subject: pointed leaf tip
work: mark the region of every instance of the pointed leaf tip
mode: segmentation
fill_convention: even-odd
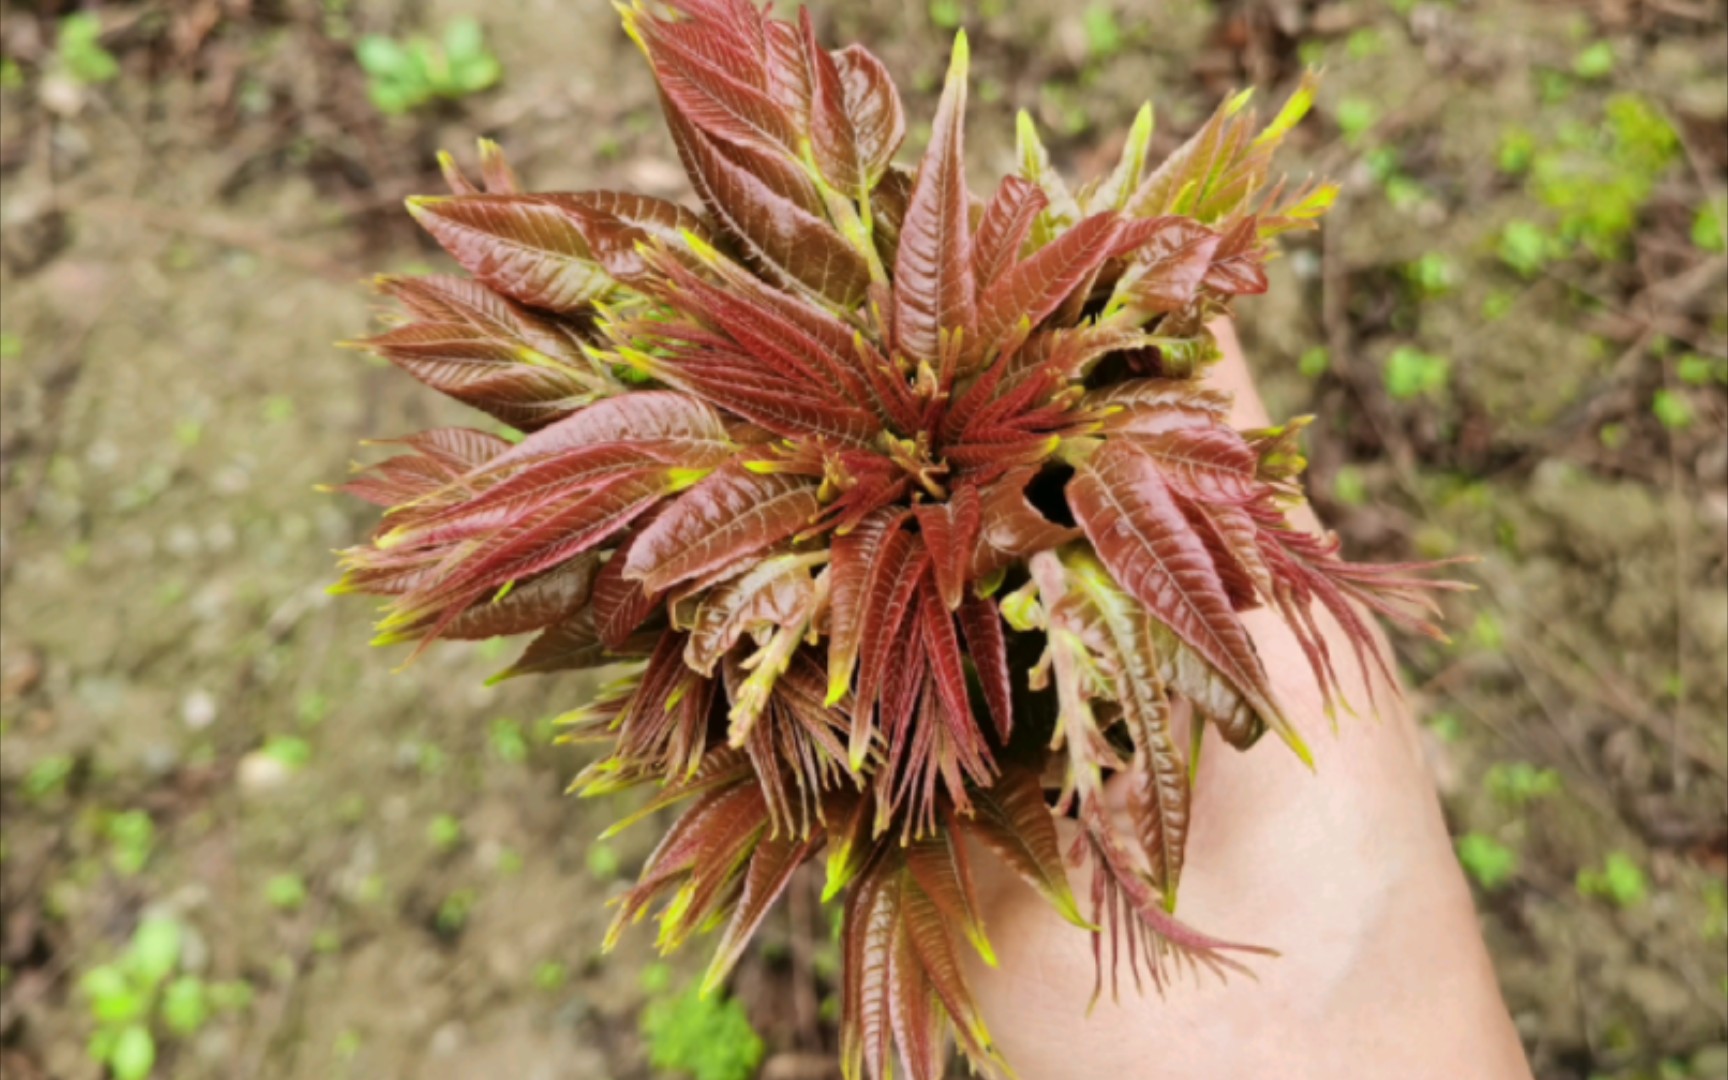
[[[968,76],[970,59],[969,40],[966,31],[962,28],[956,32],[947,76],[948,80],[964,79]]]

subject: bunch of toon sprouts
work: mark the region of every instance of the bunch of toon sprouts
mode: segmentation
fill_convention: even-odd
[[[1368,613],[1432,633],[1420,568],[1343,562],[1334,541],[1296,529],[1299,425],[1239,432],[1205,375],[1219,353],[1206,325],[1237,296],[1265,291],[1269,240],[1314,225],[1336,190],[1267,184],[1273,150],[1311,104],[1308,80],[1265,128],[1236,96],[1162,164],[1147,161],[1153,114],[1141,111],[1114,172],[1076,189],[1064,183],[1023,115],[1016,171],[980,198],[966,187],[963,148],[968,42],[959,36],[927,146],[913,170],[894,164],[906,124],[889,73],[863,48],[823,49],[807,12],[784,22],[742,0],[671,0],[624,11],[625,28],[651,62],[669,129],[702,210],[624,192],[527,193],[493,144],[481,143],[481,186],[444,161],[452,195],[410,199],[411,213],[469,274],[381,279],[406,314],[363,346],[523,434],[513,439],[466,427],[421,431],[345,487],[387,510],[373,541],[345,553],[342,588],[386,598],[381,641],[535,636],[507,675],[608,667],[616,676],[598,700],[568,715],[572,736],[605,747],[573,786],[587,796],[652,784],[658,791],[631,820],[682,808],[621,905],[612,936],[657,906],[661,946],[719,929],[708,985],[721,983],[800,864],[824,857],[828,898],[843,898],[842,1060],[847,1076],[938,1078],[949,1038],[984,1072],[1005,1069],[967,990],[960,950],[991,956],[967,862],[967,836],[1003,859],[1068,918],[1160,981],[1173,961],[1225,969],[1237,950],[1175,920],[1198,735],[1208,723],[1241,749],[1271,729],[1306,759],[1238,613],[1268,606],[1288,622],[1329,699],[1339,688],[1323,616],[1365,667],[1383,668]],[[1074,817],[1093,883],[1090,918],[1071,893],[1052,811]],[[1102,783],[1125,774],[1134,829],[1126,836],[1105,821]],[[1193,742],[1173,734],[1174,702],[1191,707]]]

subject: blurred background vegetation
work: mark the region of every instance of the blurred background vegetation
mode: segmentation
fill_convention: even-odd
[[[559,794],[579,761],[549,742],[545,718],[582,698],[583,682],[482,686],[512,646],[439,646],[404,675],[366,646],[368,610],[325,597],[333,549],[363,535],[370,512],[312,489],[343,476],[358,441],[460,418],[410,380],[330,345],[368,329],[367,275],[443,265],[399,209],[404,195],[437,190],[435,151],[496,137],[534,188],[624,187],[688,198],[645,71],[601,0],[163,0],[0,3],[0,450],[4,610],[0,643],[0,1069],[10,1078],[255,1077],[827,1078],[834,967],[830,914],[799,888],[725,999],[695,999],[687,959],[654,960],[645,933],[601,958],[602,902],[643,860],[652,829],[593,843],[607,819]],[[1317,413],[1309,439],[1315,500],[1357,558],[1484,554],[1450,646],[1400,643],[1432,763],[1516,1021],[1541,1078],[1728,1078],[1728,3],[1712,0],[900,0],[817,6],[826,41],[864,40],[903,81],[918,147],[956,26],[973,39],[972,161],[980,183],[1008,167],[1014,109],[1030,109],[1074,173],[1102,169],[1142,99],[1158,103],[1158,150],[1173,147],[1229,89],[1253,84],[1277,98],[1308,64],[1329,69],[1317,115],[1296,132],[1286,166],[1342,181],[1338,210],[1277,264],[1272,294],[1242,306],[1242,327],[1274,413]]]

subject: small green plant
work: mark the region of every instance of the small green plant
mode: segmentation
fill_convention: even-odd
[[[73,770],[74,760],[69,754],[53,754],[38,760],[26,773],[23,786],[26,797],[34,801],[45,799],[63,790]]]
[[[306,739],[295,735],[277,735],[267,740],[261,751],[266,756],[291,769],[298,769],[309,763],[311,756],[311,747]]]
[[[1514,175],[1520,175],[1528,170],[1536,150],[1535,138],[1529,131],[1522,128],[1512,128],[1503,132],[1497,156],[1498,167],[1503,172]]]
[[[622,867],[620,858],[614,848],[604,843],[595,843],[588,848],[585,854],[585,861],[588,872],[597,880],[607,882],[615,880],[620,876]]]
[[[1419,298],[1429,299],[1446,294],[1456,286],[1459,275],[1456,265],[1446,256],[1437,252],[1429,252],[1404,267],[1405,278],[1414,288]]]
[[[1691,229],[1691,238],[1694,245],[1705,252],[1720,253],[1728,249],[1728,194],[1719,193],[1708,199],[1699,207]]]
[[[1671,125],[1649,102],[1633,94],[1620,94],[1608,99],[1600,125],[1561,124],[1551,145],[1544,146],[1532,160],[1529,181],[1530,193],[1558,215],[1559,236],[1568,243],[1580,246],[1600,258],[1616,258],[1657,180],[1677,155],[1680,141]]]
[[[266,883],[265,896],[270,905],[278,910],[290,912],[298,910],[303,907],[308,897],[308,890],[304,881],[299,875],[292,873],[283,873],[274,876]]]
[[[1114,10],[1103,4],[1094,4],[1084,12],[1083,22],[1089,53],[1096,58],[1106,58],[1120,51],[1125,41],[1125,35]]]
[[[1713,382],[1728,385],[1728,359],[1707,357],[1699,354],[1689,353],[1680,357],[1676,362],[1676,374],[1683,383],[1695,386],[1703,386]]]
[[[1444,357],[1424,352],[1411,346],[1400,346],[1391,353],[1386,362],[1385,371],[1385,382],[1388,393],[1395,399],[1402,401],[1422,397],[1436,397],[1449,385],[1451,365],[1450,360]]]
[[[1363,98],[1349,97],[1340,102],[1336,111],[1335,119],[1346,141],[1353,144],[1360,140],[1375,124],[1379,118],[1379,109],[1371,102]]]
[[[1523,277],[1533,277],[1558,255],[1560,244],[1538,224],[1524,220],[1516,220],[1509,223],[1502,232],[1497,253],[1502,262]]]
[[[486,45],[482,29],[474,19],[455,19],[447,25],[441,43],[420,36],[402,42],[380,35],[367,35],[356,46],[356,57],[368,77],[368,92],[373,103],[383,114],[400,115],[438,100],[457,100],[484,91],[497,83],[502,75],[502,65]]]
[[[500,760],[513,764],[519,764],[527,759],[529,751],[529,744],[520,724],[512,719],[500,718],[492,722],[489,740],[493,752]]]
[[[153,850],[155,835],[154,823],[146,811],[130,810],[106,815],[102,822],[102,832],[110,847],[109,859],[116,872],[126,877],[134,876],[142,870]]]
[[[84,84],[97,84],[111,81],[120,73],[117,59],[101,45],[102,27],[100,17],[92,12],[79,12],[65,16],[60,23],[55,55],[60,68],[75,81]]]
[[[451,814],[444,813],[436,816],[428,823],[427,836],[430,843],[441,853],[446,853],[455,849],[463,840],[463,829],[460,821]]]
[[[1303,375],[1311,379],[1318,379],[1330,369],[1330,352],[1325,346],[1315,345],[1304,351],[1298,361],[1298,368]]]
[[[1584,49],[1574,57],[1572,69],[1574,74],[1581,79],[1592,81],[1604,79],[1613,73],[1616,59],[1612,45],[1609,41],[1597,41]]]
[[[1585,868],[1580,870],[1576,879],[1576,889],[1581,896],[1606,899],[1616,907],[1627,909],[1641,905],[1647,899],[1648,885],[1644,872],[1631,857],[1622,852],[1617,851],[1608,853],[1601,868]]]
[[[1514,877],[1518,869],[1518,857],[1515,851],[1498,840],[1485,834],[1472,832],[1457,839],[1456,846],[1458,857],[1466,872],[1485,890],[1491,892],[1498,890]]]
[[[154,1069],[161,1034],[182,1038],[195,1034],[215,1011],[244,1008],[251,1000],[251,987],[243,982],[209,984],[194,974],[179,973],[186,928],[172,916],[152,916],[140,922],[124,954],[115,961],[90,968],[79,981],[79,991],[88,1008],[93,1031],[86,1048],[90,1057],[107,1069],[114,1080],[143,1080]]]
[[[717,995],[704,996],[694,987],[676,994],[652,998],[641,1013],[641,1030],[648,1044],[650,1064],[657,1069],[667,1070],[697,1080],[750,1080],[765,1054],[765,1046],[737,1000]]]
[[[1664,388],[1655,391],[1651,406],[1652,413],[1663,426],[1672,431],[1683,430],[1691,426],[1695,418],[1694,412],[1690,402],[1683,394]]]
[[[435,925],[438,933],[447,938],[453,938],[465,928],[477,898],[473,889],[463,888],[454,891],[447,895],[441,903],[435,915]]]
[[[965,11],[959,0],[930,0],[928,7],[929,16],[933,24],[941,29],[952,30],[960,26],[965,17]]]
[[[1485,780],[1489,792],[1500,801],[1514,807],[1523,807],[1530,803],[1557,793],[1561,788],[1561,778],[1553,768],[1539,768],[1527,762],[1497,762],[1488,769]]]
[[[568,983],[569,973],[567,965],[554,961],[546,961],[535,967],[534,982],[538,989],[548,992],[554,992],[563,988]]]
[[[1350,506],[1360,506],[1366,501],[1368,492],[1365,479],[1360,469],[1353,466],[1343,466],[1336,473],[1333,484],[1333,496],[1340,503]]]

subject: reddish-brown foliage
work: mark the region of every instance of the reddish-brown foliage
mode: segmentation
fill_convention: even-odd
[[[1317,219],[1333,189],[1265,193],[1271,153],[1312,97],[1307,84],[1263,130],[1238,97],[1162,165],[1147,172],[1148,112],[1111,176],[1071,191],[1023,120],[1018,171],[981,202],[964,183],[965,37],[958,40],[929,143],[914,171],[893,165],[906,122],[883,65],[859,47],[825,52],[808,21],[775,21],[745,0],[667,0],[661,13],[632,9],[624,23],[653,66],[669,126],[704,212],[625,193],[527,194],[491,144],[482,144],[483,189],[447,168],[453,195],[410,199],[412,213],[472,276],[381,280],[407,316],[365,344],[421,380],[525,433],[517,442],[465,428],[424,432],[346,487],[389,511],[372,543],[346,552],[343,589],[388,597],[384,641],[538,633],[509,675],[622,665],[608,692],[568,717],[575,735],[608,748],[574,785],[587,794],[657,784],[651,808],[684,807],[620,909],[616,931],[658,904],[662,944],[723,924],[709,983],[723,979],[798,865],[826,852],[829,897],[845,896],[842,1052],[848,1076],[937,1078],[949,1036],[984,1071],[1001,1065],[965,986],[959,949],[991,954],[965,855],[968,835],[996,854],[1075,923],[1098,933],[1070,892],[1043,776],[1063,776],[1054,804],[1078,819],[1095,874],[1093,920],[1121,920],[1101,937],[1162,978],[1169,959],[1220,969],[1236,949],[1177,923],[1173,911],[1189,823],[1190,753],[1171,729],[1174,698],[1244,748],[1269,727],[1305,756],[1237,613],[1269,604],[1292,625],[1328,695],[1338,684],[1313,608],[1324,607],[1363,657],[1375,651],[1363,607],[1424,630],[1424,583],[1404,567],[1355,567],[1284,519],[1299,498],[1289,431],[1239,433],[1204,376],[1218,353],[1205,325],[1237,295],[1264,291],[1268,240]],[[1135,832],[1125,841],[1103,823],[1102,779],[1128,773]]]

